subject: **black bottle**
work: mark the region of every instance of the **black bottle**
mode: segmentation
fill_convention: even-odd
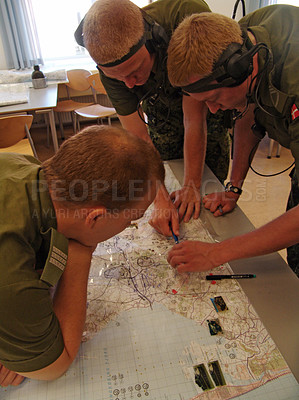
[[[32,74],[32,79],[36,79],[45,78],[45,77],[42,71],[40,71],[39,65],[34,65],[34,70]]]

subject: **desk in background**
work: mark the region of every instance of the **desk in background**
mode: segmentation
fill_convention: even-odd
[[[57,104],[57,84],[50,83],[46,88],[40,89],[35,89],[30,87],[28,90],[29,96],[29,101],[26,103],[17,104],[8,106],[0,107],[0,115],[3,114],[18,113],[32,111],[43,111],[49,114],[49,119],[54,150],[56,153],[58,150],[58,146],[57,133],[55,123],[54,113],[53,108],[55,108]]]

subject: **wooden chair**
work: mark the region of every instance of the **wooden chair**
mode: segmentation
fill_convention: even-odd
[[[87,82],[87,77],[91,75],[90,71],[83,69],[74,69],[66,72],[67,77],[68,81],[65,85],[66,87],[68,100],[64,100],[58,101],[57,105],[53,110],[58,113],[59,124],[62,138],[64,139],[64,135],[63,126],[61,115],[62,112],[70,112],[72,117],[73,127],[74,133],[76,133],[76,120],[74,117],[74,111],[83,107],[85,107],[93,104],[93,102],[79,102],[73,99],[71,93],[70,89],[81,92],[85,91],[90,90],[90,85],[88,81]]]
[[[87,77],[87,81],[91,88],[94,98],[94,103],[96,104],[91,105],[81,108],[74,110],[75,116],[75,121],[77,116],[88,119],[97,119],[97,121],[101,120],[101,124],[103,118],[108,118],[108,124],[111,125],[111,117],[116,115],[116,110],[112,107],[103,106],[98,103],[97,94],[105,95],[108,99],[107,93],[104,87],[100,78],[99,73],[95,73]],[[78,118],[78,128],[80,131],[80,123]]]
[[[21,115],[12,115],[8,116],[0,117],[0,152],[12,152],[24,154],[28,154],[32,155],[36,158],[38,158],[36,150],[29,130],[31,127],[33,119],[33,115]]]

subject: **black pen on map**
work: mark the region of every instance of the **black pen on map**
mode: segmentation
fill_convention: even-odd
[[[227,274],[229,275],[210,275],[206,276],[206,280],[214,280],[231,279],[241,279],[254,278],[257,276],[254,274],[231,274],[233,275]]]
[[[170,223],[170,227],[172,234],[173,238],[175,242],[176,245],[177,243],[178,245],[179,241],[178,237],[174,234],[171,224]]]

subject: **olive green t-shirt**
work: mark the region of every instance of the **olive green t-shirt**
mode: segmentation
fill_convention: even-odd
[[[68,241],[64,236],[56,231],[56,215],[49,194],[43,172],[38,161],[30,156],[25,156],[12,153],[0,153],[0,160],[0,306],[0,362],[9,369],[20,372],[29,372],[43,368],[54,362],[61,354],[64,348],[64,344],[58,320],[53,310],[49,288],[57,283],[66,265]]]
[[[257,94],[252,100],[256,103],[256,120],[263,126],[270,137],[277,141],[283,146],[290,149],[295,159],[296,172],[299,177],[299,111],[296,111],[299,107],[299,7],[295,7],[282,5],[273,5],[255,11],[242,18],[239,23],[243,28],[252,32],[256,39],[257,43],[265,43],[272,53],[273,60],[266,69],[265,64],[267,57],[267,51],[262,49],[259,53],[258,64],[262,76]]]

